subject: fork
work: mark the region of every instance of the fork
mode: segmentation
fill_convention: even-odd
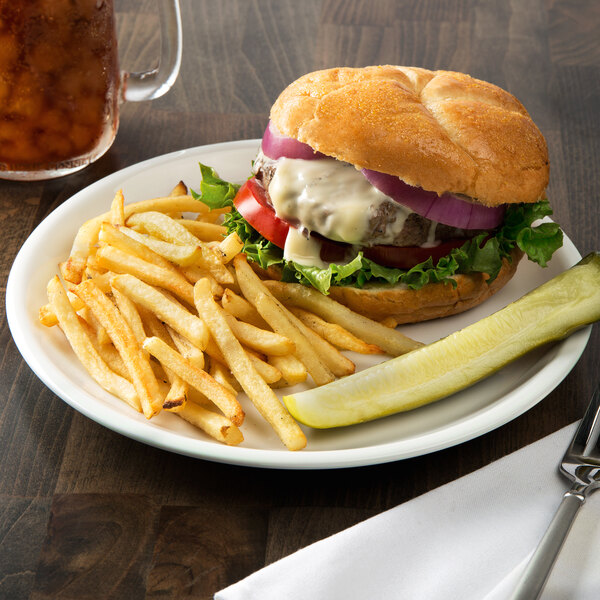
[[[564,495],[560,505],[544,536],[535,551],[523,574],[511,600],[535,600],[539,598],[566,537],[577,514],[590,492],[600,486],[600,384],[594,393],[583,418],[564,456],[560,466],[560,472],[572,481],[572,487]]]

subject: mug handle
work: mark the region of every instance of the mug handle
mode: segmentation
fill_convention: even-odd
[[[155,99],[163,95],[172,87],[179,73],[182,56],[182,27],[179,0],[157,0],[161,31],[161,51],[158,66],[150,70],[139,72],[122,72],[121,101],[143,101]]]

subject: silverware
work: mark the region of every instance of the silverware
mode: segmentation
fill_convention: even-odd
[[[510,600],[535,600],[539,598],[566,537],[579,510],[589,493],[600,486],[600,384],[592,397],[591,401],[570,445],[563,458],[560,468],[561,473],[573,482],[571,489],[566,492],[558,509],[545,534],[534,553],[513,595]]]

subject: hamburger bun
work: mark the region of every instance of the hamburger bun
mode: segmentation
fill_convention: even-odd
[[[513,95],[494,85],[457,72],[386,65],[361,68],[337,68],[318,71],[302,76],[286,88],[273,105],[270,115],[271,122],[280,133],[308,145],[316,151],[362,169],[368,169],[398,177],[407,184],[438,194],[451,193],[488,207],[519,203],[534,203],[544,198],[549,176],[549,165],[546,141],[524,107]],[[362,288],[331,285],[329,296],[355,311],[375,320],[392,317],[400,323],[418,322],[460,313],[483,302],[506,284],[516,271],[523,252],[515,248],[509,259],[504,259],[499,275],[490,283],[488,274],[472,273],[453,275],[454,283],[429,283],[417,291],[402,285],[391,286],[368,284]],[[265,275],[278,279],[281,273],[271,267]]]
[[[338,68],[318,71],[302,76],[283,91],[272,107],[270,119],[281,133],[307,144],[314,149],[360,168],[366,168],[397,176],[408,184],[441,194],[447,192],[464,195],[486,206],[496,206],[507,203],[530,203],[540,200],[548,183],[549,171],[547,148],[544,138],[521,103],[509,93],[496,86],[461,73],[389,65],[360,68]]]
[[[461,313],[482,303],[503,287],[514,275],[522,255],[520,250],[514,249],[509,260],[504,258],[502,267],[497,277],[488,285],[487,274],[475,273],[455,275],[456,288],[448,283],[431,283],[416,291],[405,286],[383,286],[359,288],[344,286],[331,286],[329,293],[330,297],[354,311],[376,321],[392,316],[399,324],[415,323]],[[280,279],[281,273],[276,267],[271,267],[267,270],[262,269],[257,263],[251,262],[252,266],[262,278]]]
[[[455,275],[456,287],[446,283],[431,283],[418,290],[413,290],[403,286],[361,288],[331,286],[330,297],[351,309],[371,319],[379,321],[391,316],[400,324],[414,323],[461,313],[482,303],[505,285],[512,277],[522,256],[520,251],[516,250],[512,252],[511,261],[504,259],[502,267],[497,277],[488,285],[487,274],[475,273]]]

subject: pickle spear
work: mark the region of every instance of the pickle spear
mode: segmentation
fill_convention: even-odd
[[[409,410],[440,399],[469,386],[491,374],[526,353],[543,344],[566,337],[576,330],[600,319],[600,253],[596,252],[587,256],[574,266],[495,313],[438,341],[324,386],[283,397],[283,401],[292,415],[303,424],[316,428],[330,428],[354,424]]]

